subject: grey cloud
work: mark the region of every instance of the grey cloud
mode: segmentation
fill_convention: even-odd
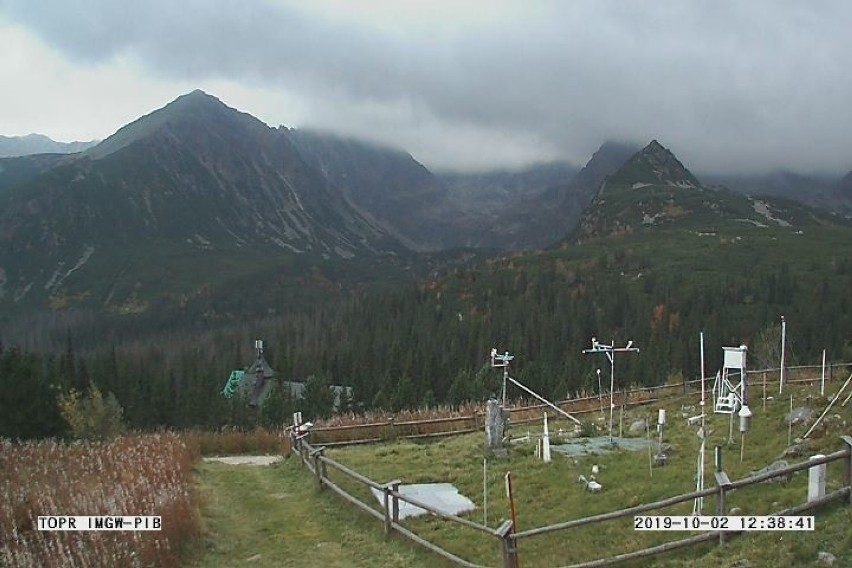
[[[498,26],[445,27],[389,28],[311,11],[306,5],[266,2],[233,3],[220,0],[117,2],[110,0],[67,0],[48,7],[29,0],[6,0],[5,12],[73,59],[94,64],[122,54],[139,58],[157,77],[188,79],[223,78],[265,88],[283,87],[304,98],[312,113],[303,122],[401,145],[434,167],[484,167],[491,160],[495,166],[557,155],[581,164],[603,140],[663,141],[696,171],[744,171],[775,168],[839,172],[852,168],[848,136],[852,119],[852,76],[844,70],[851,48],[852,3],[841,2],[540,2]]]

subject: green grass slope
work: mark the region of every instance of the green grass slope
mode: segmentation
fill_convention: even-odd
[[[503,476],[511,470],[519,527],[522,531],[659,500],[694,490],[698,439],[684,417],[698,414],[697,396],[666,402],[668,420],[663,439],[670,464],[651,468],[649,451],[617,451],[610,454],[569,457],[555,452],[549,465],[536,458],[533,443],[511,444],[508,460],[488,459],[485,478],[483,472],[483,434],[470,434],[427,444],[407,442],[329,450],[328,456],[380,483],[399,478],[404,483],[451,482],[478,507],[466,517],[494,528],[510,517]],[[380,522],[356,511],[329,491],[320,492],[312,475],[293,458],[279,467],[253,469],[206,465],[201,470],[202,490],[206,496],[207,553],[197,566],[229,566],[260,554],[257,565],[292,565],[353,566],[440,565],[440,561],[395,538],[385,543]],[[835,566],[852,566],[851,507],[840,504],[816,510],[816,530],[808,532],[754,532],[734,539],[724,546],[702,545],[632,564],[636,566],[774,566],[783,567],[816,566],[819,551],[831,552],[838,560]],[[787,388],[781,397],[770,387],[764,410],[760,385],[754,384],[750,397],[754,420],[744,444],[735,424],[730,445],[728,415],[708,416],[706,487],[713,487],[713,446],[722,446],[724,468],[732,480],[743,478],[782,456],[790,434],[784,419],[793,394],[795,406],[808,406],[820,413],[841,383],[835,380],[820,398],[817,386]],[[522,540],[519,547],[522,566],[546,568],[584,562],[686,537],[688,532],[634,532],[631,517]],[[416,517],[402,522],[415,533],[470,561],[499,567],[501,559],[496,540],[431,517]],[[728,495],[728,506],[740,508],[742,515],[766,515],[806,501],[808,474],[802,471],[784,483],[764,483],[734,491]],[[807,455],[841,450],[840,434],[849,434],[852,407],[837,405],[809,441]],[[658,404],[615,413],[615,433],[641,417],[656,422]],[[589,476],[593,464],[599,464],[603,493],[590,495],[577,480],[580,474]],[[332,472],[332,479],[378,510],[379,502],[364,488]],[[836,462],[828,467],[828,492],[842,486],[844,466]],[[590,428],[606,435],[608,414],[598,413],[586,416]],[[648,514],[689,515],[694,505],[690,501]],[[571,428],[570,423],[550,422],[555,444]],[[509,433],[513,439],[540,433],[540,428],[517,426]],[[487,481],[488,517],[483,519],[483,479]],[[714,497],[705,499],[704,515],[715,512]],[[808,425],[796,424],[791,437],[802,437]],[[806,457],[786,457],[791,464],[803,461]],[[640,436],[656,441],[656,433]]]

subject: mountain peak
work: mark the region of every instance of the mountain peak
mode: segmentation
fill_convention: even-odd
[[[216,97],[197,89],[178,97],[162,107],[128,124],[96,146],[84,153],[93,160],[101,159],[116,152],[133,143],[153,135],[169,126],[195,126],[204,125],[208,128],[218,123],[227,123],[228,130],[241,126],[258,130],[269,131],[269,127],[254,117],[230,107]]]
[[[637,189],[650,185],[665,185],[686,188],[697,188],[702,185],[699,181],[678,159],[671,151],[654,139],[631,158],[615,175],[613,181],[618,181],[629,184],[630,188]]]
[[[171,102],[167,104],[164,108],[173,108],[176,106],[195,105],[206,104],[204,105],[219,106],[229,108],[218,98],[205,92],[200,89],[196,89],[188,93],[181,95]]]

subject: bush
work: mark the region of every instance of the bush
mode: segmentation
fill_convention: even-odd
[[[115,439],[124,432],[123,410],[114,395],[109,392],[105,399],[96,385],[90,385],[88,395],[84,396],[78,391],[72,388],[68,393],[60,394],[58,403],[62,417],[68,424],[72,435],[75,439],[95,441],[107,441]]]

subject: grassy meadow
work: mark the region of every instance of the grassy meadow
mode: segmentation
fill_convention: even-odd
[[[450,564],[398,536],[386,540],[381,523],[352,507],[328,489],[319,491],[316,480],[295,455],[273,466],[255,467],[201,462],[201,454],[286,453],[286,443],[280,433],[259,430],[251,432],[129,434],[110,443],[0,442],[0,567],[118,566],[215,568],[229,566],[423,567],[440,568]],[[397,478],[405,484],[449,481],[476,504],[475,510],[462,516],[495,529],[510,516],[503,476],[511,470],[519,531],[523,531],[659,500],[694,490],[699,440],[686,418],[700,413],[696,394],[614,412],[614,433],[626,432],[633,421],[647,419],[652,431],[638,435],[652,441],[652,449],[570,457],[554,451],[551,464],[537,459],[534,440],[542,433],[541,424],[517,425],[509,430],[509,438],[533,440],[510,443],[508,460],[486,457],[483,432],[424,442],[401,440],[382,444],[329,448],[325,455],[381,484]],[[852,566],[852,507],[839,503],[816,511],[816,530],[809,532],[752,532],[734,539],[722,547],[704,544],[632,565],[704,568],[720,566],[817,566],[817,554],[823,550],[837,556],[836,566]],[[773,386],[764,404],[759,384],[751,390],[752,425],[743,442],[735,422],[731,441],[728,415],[707,414],[706,487],[713,487],[713,446],[723,447],[723,467],[732,480],[740,479],[782,457],[789,440],[803,436],[808,424],[796,424],[790,432],[784,418],[790,407],[808,406],[819,415],[842,383],[835,380],[820,397],[817,385],[790,385],[780,397]],[[682,538],[686,532],[634,532],[632,517],[520,540],[520,566],[547,568],[584,562]],[[501,555],[496,539],[434,517],[415,517],[401,521],[409,529],[466,560],[488,566],[501,566]],[[161,515],[164,523],[160,532],[38,532],[35,525],[37,515]],[[808,475],[802,471],[783,483],[764,483],[728,493],[728,506],[745,515],[765,515],[805,501]],[[839,401],[811,436],[805,456],[784,458],[794,464],[816,453],[830,453],[843,447],[839,436],[852,433],[852,405],[841,406]],[[328,468],[331,479],[379,511],[382,506],[367,488]],[[660,406],[668,410],[663,442],[669,464],[650,467],[659,437],[653,428]],[[584,430],[607,435],[609,415],[607,410],[583,414]],[[567,442],[573,423],[550,419],[551,443]],[[603,492],[590,494],[577,479],[589,475],[597,463]],[[836,462],[828,467],[828,492],[840,488],[845,470]],[[691,502],[648,513],[682,515],[693,513]],[[705,499],[704,515],[716,512],[713,497]],[[484,486],[487,493],[487,516],[484,507]]]
[[[695,490],[696,463],[699,445],[696,427],[687,425],[686,417],[700,414],[696,396],[666,403],[668,417],[663,443],[670,462],[664,467],[650,467],[649,451],[568,457],[555,452],[549,465],[536,458],[534,443],[511,444],[508,460],[487,459],[487,474],[483,470],[483,434],[468,434],[430,443],[402,441],[388,445],[340,448],[326,451],[328,456],[378,482],[400,479],[405,483],[451,482],[478,506],[467,518],[496,528],[511,515],[504,488],[504,475],[511,470],[519,531],[527,530],[655,501]],[[758,389],[753,389],[751,407],[755,414],[743,448],[736,421],[731,445],[729,416],[709,414],[705,487],[713,487],[713,447],[718,444],[723,450],[723,467],[732,480],[740,479],[782,457],[791,434],[784,419],[793,394],[795,406],[809,406],[819,414],[840,385],[835,383],[826,390],[826,397],[818,397],[818,386],[785,388],[785,394],[766,401],[765,410]],[[829,515],[827,510],[817,511],[817,529],[811,533],[751,533],[718,550],[710,545],[657,557],[657,565],[719,566],[720,560],[739,553],[759,566],[757,559],[771,555],[773,566],[802,566],[804,560],[815,561],[818,549],[832,552],[846,565],[852,565],[852,539],[844,530],[852,516],[842,505]],[[635,532],[629,518],[523,539],[519,545],[521,565],[539,567],[562,566],[626,552],[681,538],[687,533]],[[415,532],[469,561],[487,565],[500,565],[500,553],[494,538],[431,517],[418,517],[403,522]],[[743,515],[765,515],[806,501],[807,472],[799,472],[787,483],[766,483],[737,490],[728,495],[728,508],[738,507]],[[852,411],[837,404],[808,444],[808,454],[833,452],[843,447],[839,437],[852,422]],[[614,430],[617,435],[621,423],[625,432],[632,421],[644,418],[656,425],[658,405],[628,410],[622,418],[616,408]],[[379,502],[363,487],[328,468],[332,479],[380,510]],[[600,466],[598,480],[605,488],[600,494],[589,494],[578,480],[580,474],[589,477],[593,463]],[[836,463],[829,465],[827,491],[841,487],[844,466]],[[609,416],[607,412],[586,416],[600,433],[606,435]],[[692,501],[648,514],[691,515]],[[542,429],[523,426],[509,432],[512,438],[535,437]],[[571,424],[550,420],[550,433],[572,430]],[[715,500],[707,497],[703,514],[715,514]],[[487,485],[488,517],[483,517],[483,479]],[[806,425],[793,425],[792,439],[804,435]],[[648,435],[654,442],[659,438],[653,429]],[[791,464],[806,458],[786,457]],[[830,538],[835,531],[842,537]]]

